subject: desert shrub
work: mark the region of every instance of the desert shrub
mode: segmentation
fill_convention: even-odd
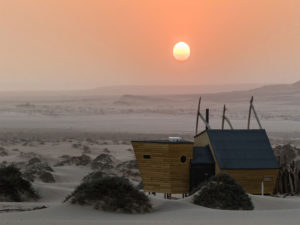
[[[91,150],[89,146],[85,145],[82,147],[84,153],[91,153]]]
[[[91,173],[90,173],[83,178],[82,180],[83,182],[87,182],[95,180],[103,177],[107,175],[101,171],[96,171]]]
[[[91,166],[91,168],[94,170],[110,170],[114,168],[114,164],[115,158],[109,154],[103,153],[99,155],[92,161]]]
[[[42,181],[47,183],[51,183],[55,182],[55,179],[53,175],[52,176],[53,169],[46,163],[48,162],[43,162],[42,160],[37,157],[33,157],[35,158],[30,159],[25,167],[24,172],[24,176],[27,180],[32,181],[33,181],[37,178],[38,178]]]
[[[7,156],[8,154],[7,150],[3,147],[0,147],[0,156]]]
[[[42,171],[39,176],[39,179],[44,182],[47,183],[55,183],[55,179],[53,175],[52,174],[52,173],[46,171]]]
[[[149,212],[152,207],[150,201],[146,195],[142,192],[135,188],[127,179],[120,177],[107,177],[96,176],[94,175],[86,177],[83,181],[64,201],[69,201],[73,204],[88,205],[92,205],[96,209],[101,209],[106,211],[110,211],[130,213],[140,213]]]
[[[80,155],[82,156],[74,156],[72,157],[67,155],[63,155],[61,158],[64,160],[60,162],[55,165],[56,166],[74,165],[79,166],[86,166],[91,163],[91,159],[88,155],[84,154]]]
[[[22,177],[22,174],[18,168],[13,165],[4,166],[6,165],[0,167],[0,200],[3,201],[12,201],[19,202],[33,199],[34,200],[38,199],[38,195],[33,188],[30,182],[26,180]]]
[[[199,205],[211,208],[218,209],[243,210],[252,210],[254,207],[249,196],[244,190],[242,186],[237,183],[232,177],[226,174],[219,174],[211,178],[209,181],[208,181],[199,186],[198,190],[195,191],[195,194],[193,199],[193,203]]]
[[[131,160],[123,162],[122,162],[116,166],[116,169],[122,176],[132,180],[140,181],[141,179],[140,170],[139,172],[138,166],[136,160]]]
[[[142,181],[140,181],[140,183],[135,187],[139,190],[144,189],[144,185]]]

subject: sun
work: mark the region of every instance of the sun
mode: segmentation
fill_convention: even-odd
[[[190,56],[190,48],[188,44],[184,42],[179,42],[175,44],[173,48],[173,55],[175,59],[179,61],[183,61],[187,60]]]

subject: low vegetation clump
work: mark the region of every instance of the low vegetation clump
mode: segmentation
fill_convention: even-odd
[[[141,177],[136,160],[131,160],[120,163],[116,166],[116,170],[123,176],[131,180],[134,180],[139,182],[141,181]]]
[[[121,212],[130,213],[140,213],[149,212],[152,207],[150,201],[146,195],[142,192],[135,188],[127,179],[120,177],[116,177],[102,176],[98,176],[97,177],[95,173],[90,176],[87,176],[83,181],[64,201],[69,201],[73,204],[86,205],[92,205],[96,209],[101,209],[107,211]]]
[[[209,181],[208,181],[199,186],[198,190],[196,190],[193,200],[194,204],[200,205],[205,207],[217,209],[238,210],[253,210],[254,207],[250,198],[244,190],[241,185],[240,185],[230,176],[226,174],[219,174],[211,178]]]
[[[7,150],[3,147],[0,147],[0,156],[7,156],[8,154]]]
[[[19,169],[13,165],[4,165],[0,167],[0,201],[18,202],[38,199],[38,195],[34,189],[29,181],[24,179]]]
[[[37,157],[33,157],[35,158],[30,159],[25,167],[24,172],[24,177],[28,180],[32,182],[33,181],[37,178],[46,183],[54,183],[55,181],[55,179],[53,175],[52,176],[53,169],[49,166],[47,162],[43,162],[42,160]]]
[[[81,166],[86,166],[91,163],[91,159],[90,156],[86,155],[87,154],[83,154],[79,156],[72,156],[72,157],[68,155],[64,155],[61,157],[63,160],[55,165],[56,166],[63,166],[68,165],[68,166],[72,165]]]
[[[110,170],[114,168],[114,164],[115,158],[112,156],[108,154],[104,153],[102,153],[93,160],[91,164],[91,168],[94,170]]]
[[[82,180],[84,182],[90,182],[90,181],[92,182],[97,179],[102,178],[107,175],[101,171],[94,171],[96,172],[92,172],[85,176]]]

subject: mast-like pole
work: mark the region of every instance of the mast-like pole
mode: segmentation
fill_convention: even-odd
[[[251,115],[252,107],[253,97],[252,95],[250,102],[249,110],[248,117],[248,124],[247,129],[250,129],[250,125]]]
[[[262,129],[262,126],[260,122],[259,118],[256,112],[255,108],[253,104],[253,97],[252,95],[250,102],[249,114],[248,119],[248,129],[250,129],[251,112],[252,110],[253,112],[255,117],[260,129]]]
[[[223,131],[224,129],[225,117],[226,107],[224,103],[223,111],[222,122],[222,127],[221,125]]]
[[[195,136],[198,134],[198,126],[199,118],[200,110],[201,98],[200,96],[198,103],[198,108],[196,118],[196,123]]]
[[[196,122],[195,136],[198,134],[199,116],[201,119],[204,123],[206,127],[206,129],[211,129],[210,125],[209,124],[201,113],[200,111],[201,97],[199,98],[198,107],[196,121]]]

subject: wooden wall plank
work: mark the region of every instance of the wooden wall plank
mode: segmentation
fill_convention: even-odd
[[[221,173],[226,173],[232,176],[239,184],[243,186],[246,191],[247,192],[253,194],[261,194],[261,183],[264,179],[266,177],[271,177],[273,181],[264,181],[264,194],[273,194],[278,174],[279,169],[252,169],[250,170],[221,170]]]
[[[144,190],[150,192],[173,193],[189,193],[189,174],[190,160],[193,155],[193,143],[186,144],[178,143],[160,143],[138,142],[132,142],[133,147],[144,185]],[[182,155],[186,157],[186,161],[182,164],[181,160]],[[149,155],[152,157],[149,159],[144,159],[143,155]]]

